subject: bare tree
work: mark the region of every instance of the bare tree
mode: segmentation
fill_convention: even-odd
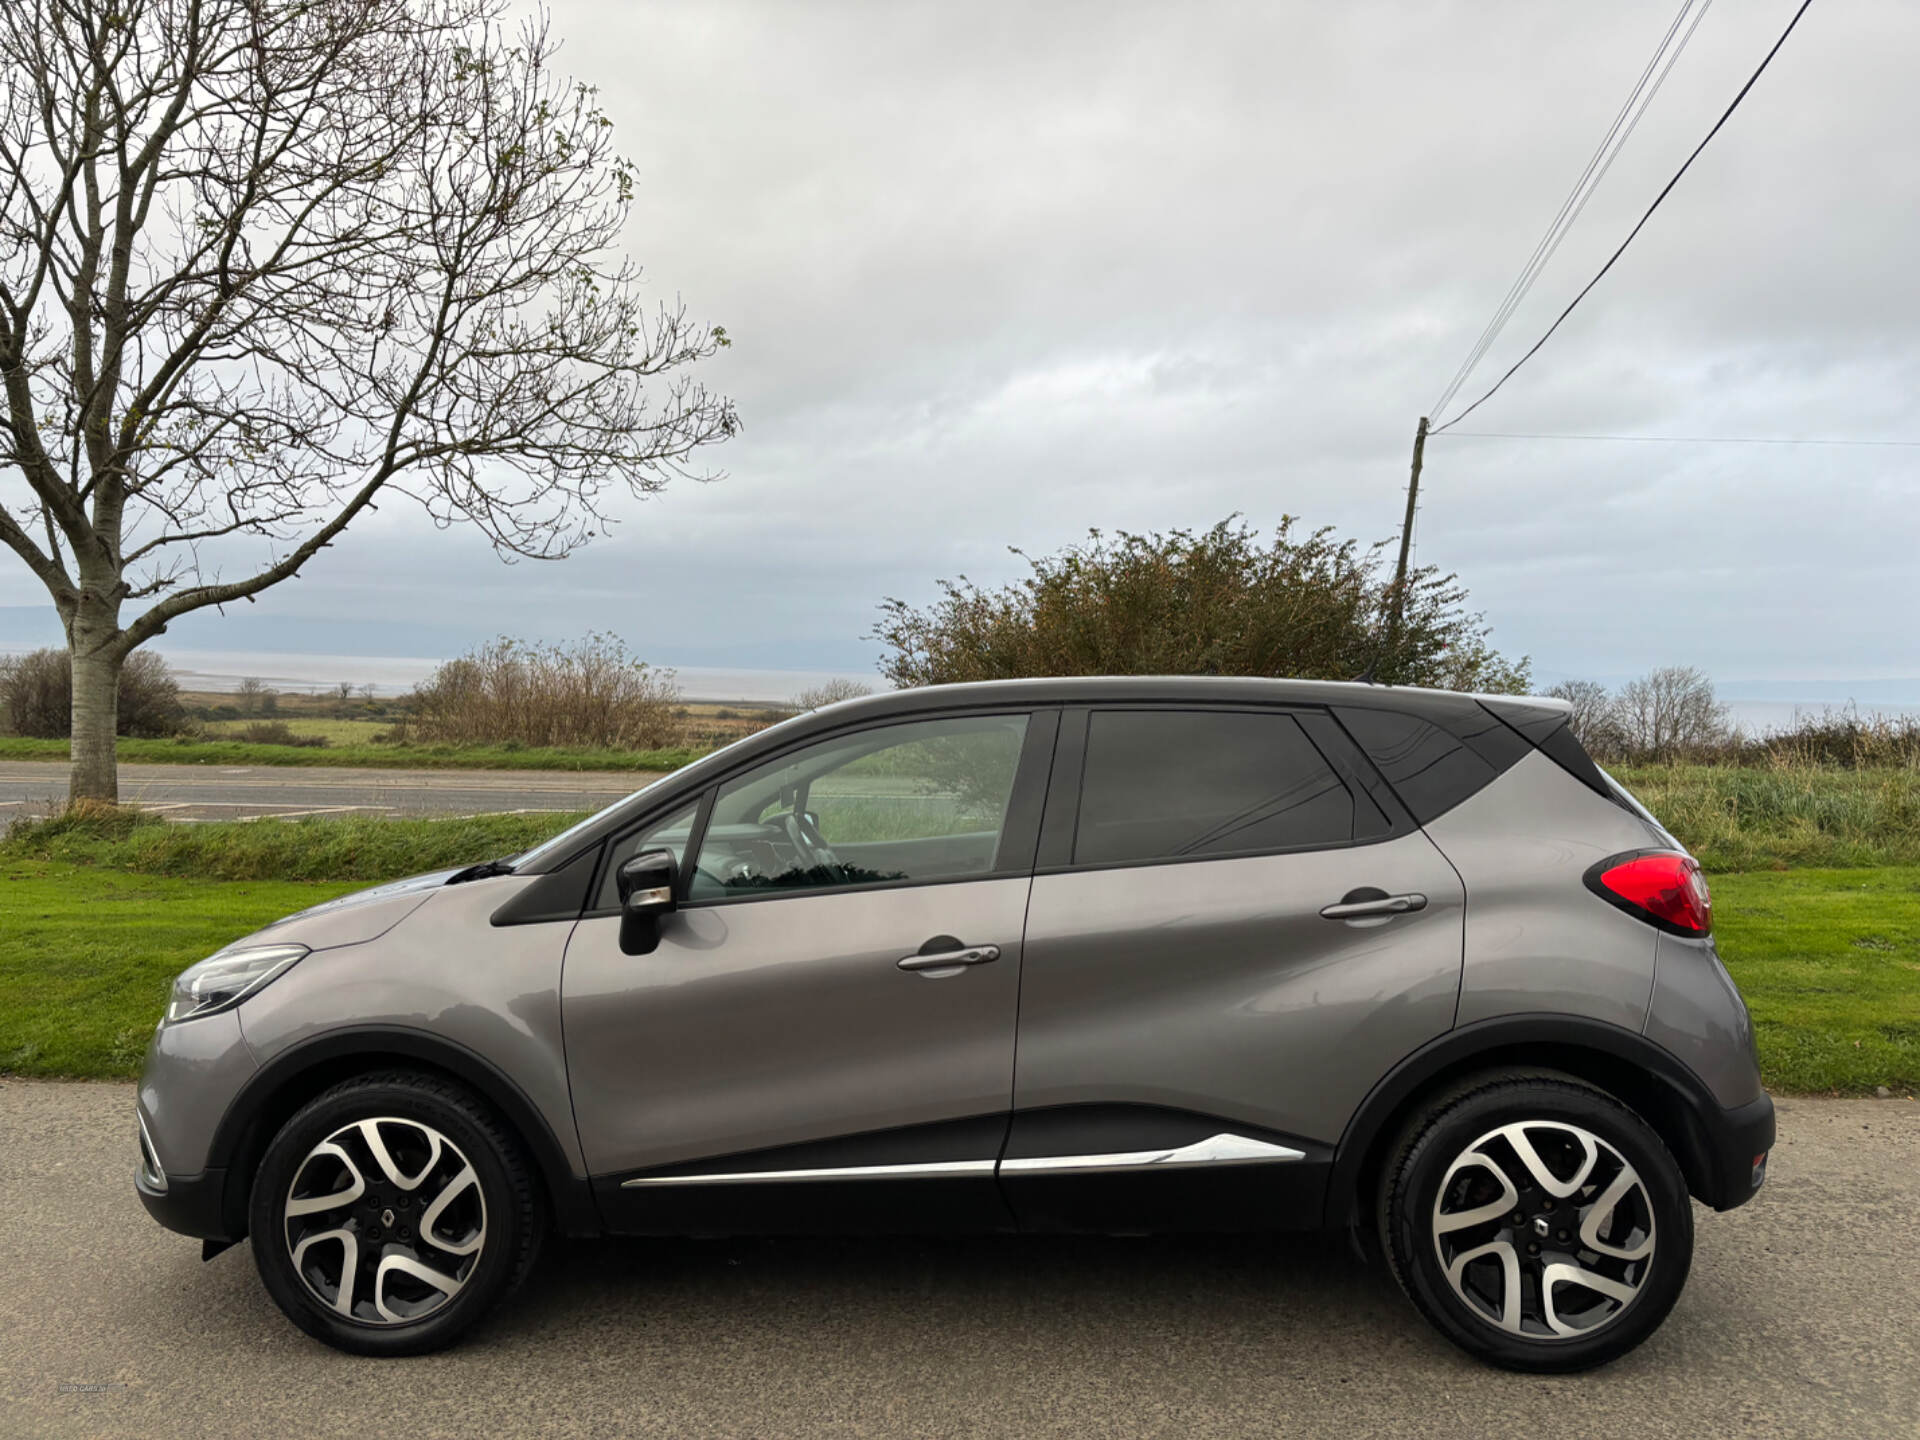
[[[72,795],[114,800],[115,677],[128,654],[184,613],[239,602],[289,578],[387,493],[411,498],[439,524],[475,523],[506,556],[558,557],[603,529],[610,497],[653,491],[690,470],[694,450],[735,432],[733,407],[690,380],[686,368],[728,343],[723,329],[692,324],[678,304],[644,304],[637,267],[616,251],[635,179],[591,90],[555,75],[544,17],[508,31],[505,0],[8,0],[0,19],[0,513],[0,538],[45,585],[65,627],[73,668]]]
[[[791,703],[796,710],[809,711],[839,702],[872,694],[872,686],[845,677],[836,677],[801,692],[794,696]]]
[[[1570,725],[1575,736],[1591,754],[1604,758],[1620,753],[1624,741],[1616,714],[1616,702],[1605,686],[1596,681],[1574,680],[1554,685],[1546,691],[1546,695],[1568,701],[1572,706]]]
[[[242,677],[235,688],[237,707],[242,715],[251,716],[257,712],[266,689],[263,681],[256,677]]]
[[[1633,752],[1670,760],[1696,748],[1712,745],[1724,739],[1728,730],[1727,709],[1718,702],[1710,679],[1692,667],[1665,667],[1624,686],[1615,705],[1615,716],[1628,747]]]

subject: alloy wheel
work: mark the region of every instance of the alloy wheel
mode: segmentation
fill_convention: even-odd
[[[295,1270],[310,1293],[337,1315],[369,1325],[392,1326],[418,1320],[439,1311],[463,1290],[479,1261],[487,1239],[486,1207],[478,1175],[465,1154],[446,1135],[416,1120],[385,1116],[353,1121],[314,1146],[295,1169],[283,1207],[284,1238]]]
[[[1480,1136],[1454,1159],[1440,1182],[1432,1213],[1433,1239],[1443,1273],[1456,1296],[1483,1321],[1516,1336],[1548,1342],[1587,1336],[1619,1319],[1645,1285],[1656,1255],[1653,1202],[1643,1179],[1618,1149],[1591,1131],[1561,1120],[1535,1119],[1504,1124]]]

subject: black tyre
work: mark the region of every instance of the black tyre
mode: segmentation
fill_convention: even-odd
[[[1658,1136],[1638,1115],[1605,1093],[1569,1078],[1541,1074],[1494,1077],[1452,1093],[1404,1131],[1385,1166],[1378,1218],[1383,1249],[1403,1289],[1431,1324],[1467,1351],[1505,1368],[1537,1372],[1575,1371],[1607,1363],[1638,1345],[1662,1323],[1684,1286],[1692,1255],[1692,1212],[1684,1176]]]
[[[544,1228],[535,1184],[511,1134],[486,1107],[454,1083],[414,1072],[385,1072],[355,1078],[330,1088],[295,1114],[272,1139],[256,1174],[250,1200],[250,1231],[256,1266],[275,1303],[305,1332],[340,1349],[367,1355],[408,1355],[435,1350],[455,1341],[523,1278],[535,1259]]]

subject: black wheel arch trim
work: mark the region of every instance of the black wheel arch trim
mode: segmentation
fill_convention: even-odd
[[[367,1025],[326,1031],[281,1051],[254,1073],[232,1101],[215,1130],[208,1157],[208,1174],[223,1168],[227,1177],[222,1198],[220,1239],[237,1240],[246,1234],[247,1201],[254,1170],[269,1138],[261,1123],[276,1113],[275,1102],[317,1070],[334,1070],[344,1061],[365,1061],[367,1069],[409,1060],[441,1070],[471,1088],[481,1100],[494,1107],[526,1145],[529,1159],[543,1180],[555,1224],[562,1234],[585,1237],[604,1233],[588,1180],[576,1173],[551,1125],[515,1081],[482,1055],[447,1037],[405,1026]]]
[[[1476,1021],[1444,1033],[1406,1057],[1373,1087],[1349,1121],[1337,1144],[1326,1199],[1325,1222],[1329,1228],[1344,1228],[1371,1203],[1364,1191],[1381,1144],[1430,1082],[1471,1071],[1479,1061],[1494,1066],[1520,1061],[1580,1074],[1579,1052],[1600,1057],[1623,1074],[1632,1073],[1644,1093],[1617,1097],[1629,1105],[1649,1094],[1666,1099],[1658,1114],[1642,1114],[1674,1151],[1692,1193],[1715,1210],[1728,1210],[1752,1197],[1751,1157],[1770,1148],[1774,1138],[1773,1106],[1768,1095],[1730,1110],[1720,1105],[1705,1082],[1680,1059],[1640,1033],[1577,1014],[1531,1013]]]

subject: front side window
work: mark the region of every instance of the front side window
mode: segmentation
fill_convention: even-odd
[[[1090,714],[1080,808],[1072,858],[1077,865],[1099,865],[1349,844],[1354,833],[1352,796],[1294,719],[1278,712],[1164,711],[1096,711]]]
[[[790,892],[823,887],[953,879],[993,872],[1029,717],[1001,715],[928,721],[880,727],[821,742],[757,768],[719,787],[689,887],[689,899]]]

